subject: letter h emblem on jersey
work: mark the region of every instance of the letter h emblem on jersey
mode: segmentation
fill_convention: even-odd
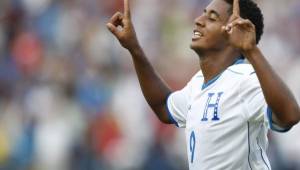
[[[219,92],[218,94],[217,92],[217,96],[215,101],[211,101],[213,100],[211,99],[216,97],[212,97],[216,94],[215,93],[208,93],[208,97],[205,107],[203,117],[201,120],[202,121],[208,121],[207,115],[209,110],[209,109],[213,109],[213,116],[212,121],[217,121],[219,120],[218,113],[218,107],[220,99],[223,93],[224,92]]]

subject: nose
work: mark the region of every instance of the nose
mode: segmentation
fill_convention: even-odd
[[[203,15],[199,16],[194,20],[195,25],[202,27],[204,27],[205,26],[204,17]]]

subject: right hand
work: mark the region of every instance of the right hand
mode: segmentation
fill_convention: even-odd
[[[122,46],[128,50],[133,49],[139,46],[138,41],[136,37],[136,35],[133,24],[132,25],[130,10],[129,4],[129,0],[124,0],[124,14],[120,12],[116,12],[111,18],[110,20],[106,25],[109,30],[119,41]]]

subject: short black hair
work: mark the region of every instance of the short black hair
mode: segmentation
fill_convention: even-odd
[[[261,10],[256,3],[251,0],[239,0],[240,14],[241,17],[245,19],[249,19],[255,26],[256,32],[256,43],[258,44],[260,40],[263,33],[264,25],[264,19]],[[224,0],[228,3],[232,5],[233,4],[233,0]],[[232,14],[232,9],[230,11]]]

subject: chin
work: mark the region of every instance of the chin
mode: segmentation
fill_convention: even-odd
[[[196,52],[197,54],[198,52],[198,54],[203,52],[204,50],[204,48],[200,46],[198,45],[200,44],[195,44],[191,43],[190,48]]]
[[[194,50],[200,47],[197,46],[199,45],[197,45],[192,42],[190,45],[190,48]]]

